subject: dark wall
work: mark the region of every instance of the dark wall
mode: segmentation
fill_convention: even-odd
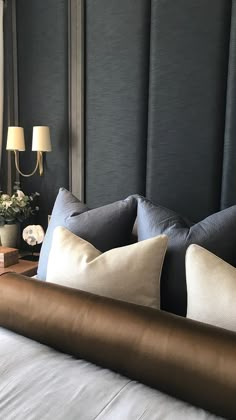
[[[9,125],[14,125],[17,119],[17,108],[15,102],[15,93],[16,83],[14,83],[14,69],[15,71],[14,49],[13,45],[15,40],[13,28],[15,24],[13,9],[13,2],[8,2],[7,6],[4,10],[3,28],[4,34],[4,101],[3,124],[3,143],[2,158],[0,166],[0,190],[11,194],[12,183],[15,181],[14,164],[14,158],[12,153],[6,151],[7,131]],[[11,172],[11,166],[13,169]]]
[[[85,152],[85,196],[90,207],[98,206],[137,192],[142,193],[156,202],[171,208],[196,221],[236,201],[235,177],[235,103],[234,98],[236,74],[235,57],[235,38],[236,16],[235,4],[224,0],[165,0],[98,0],[85,0],[85,129],[86,139]],[[45,224],[47,216],[50,212],[59,187],[68,185],[68,50],[67,46],[68,20],[68,2],[64,0],[17,0],[18,69],[19,77],[19,122],[25,129],[28,151],[30,147],[33,125],[49,125],[51,129],[53,152],[47,155],[45,175],[41,178],[37,175],[29,179],[22,178],[22,186],[26,192],[38,190],[41,194],[41,209],[39,222]],[[34,165],[33,153],[22,154],[21,164],[24,171],[31,171]]]
[[[194,220],[199,220],[220,209],[225,119],[227,78],[228,74],[230,29],[231,23],[231,3],[223,0],[167,0],[163,1],[152,0],[150,67],[149,112],[148,155],[147,164],[147,183],[146,196],[163,205],[176,210]]]
[[[145,194],[146,174],[147,124],[148,104],[150,14],[150,2],[146,0],[102,0],[98,1],[86,0],[86,58],[86,74],[85,78],[86,88],[86,117],[85,121],[86,131],[86,175],[85,179],[86,193],[86,202],[92,207],[123,198],[134,193]]]
[[[236,196],[235,156],[236,151],[235,130],[235,88],[236,84],[235,45],[236,11],[235,2],[220,0],[130,0],[126,1],[104,0],[86,0],[86,120],[86,196],[89,206],[98,206],[136,192],[142,193],[155,202],[177,211],[195,222],[235,202]]]
[[[19,107],[19,124],[24,127],[27,152],[21,153],[20,163],[23,172],[31,172],[35,164],[36,152],[30,152],[32,137],[32,126],[37,125],[48,125],[51,130],[52,152],[46,154],[45,164],[46,168],[44,176],[35,175],[29,179],[21,177],[21,185],[24,191],[29,192],[37,191],[41,193],[39,223],[46,224],[47,216],[51,211],[59,187],[63,186],[68,188],[68,72],[67,41],[68,25],[67,0],[62,0],[17,0],[17,25],[18,59]]]

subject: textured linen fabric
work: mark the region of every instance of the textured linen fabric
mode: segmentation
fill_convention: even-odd
[[[136,192],[145,194],[146,160],[148,171],[147,179],[148,195],[196,221],[219,209],[223,146],[224,150],[222,207],[234,204],[236,199],[235,148],[235,38],[235,1],[219,0],[152,0],[132,0],[126,1],[88,0],[86,4],[85,31],[85,41],[86,143],[85,165],[87,169],[86,190],[89,205],[94,207]],[[26,191],[41,191],[39,219],[45,223],[59,186],[68,186],[68,109],[67,93],[68,57],[67,41],[68,35],[67,0],[29,1],[18,0],[16,4],[18,21],[17,26],[19,98],[19,118],[26,130],[27,151],[21,155],[21,168],[27,172],[32,170],[32,154],[30,150],[32,123],[40,121],[51,126],[53,152],[46,155],[47,166],[44,176],[21,180]],[[147,127],[148,109],[149,61],[150,65],[150,78],[149,127]],[[146,157],[147,130],[148,134],[148,161]],[[224,122],[226,110],[225,145],[224,147]],[[151,21],[151,52],[150,47],[150,17]],[[230,55],[228,61],[229,39],[230,43]],[[230,23],[231,5],[233,18]],[[229,68],[229,76],[227,81],[227,68]],[[29,82],[33,76],[34,84]],[[227,102],[225,106],[227,84]]]
[[[86,35],[85,61],[86,67],[85,77],[86,91],[86,110],[85,114],[86,142],[86,175],[85,179],[86,201],[91,208],[100,206],[137,192],[145,195],[147,132],[148,104],[149,60],[150,14],[150,0],[86,0],[86,23],[85,27]]]
[[[29,173],[33,170],[37,155],[31,151],[32,145],[32,125],[46,125],[50,127],[52,146],[52,153],[44,153],[44,173],[42,177],[37,175],[27,178],[21,177],[21,189],[27,193],[35,191],[40,192],[40,210],[37,215],[38,223],[46,227],[48,216],[51,212],[55,200],[60,187],[69,188],[69,149],[68,90],[68,0],[31,1],[17,0],[15,4],[17,20],[16,26],[17,34],[17,80],[18,98],[19,120],[25,131],[26,151],[20,154],[20,167],[22,172]],[[16,99],[12,97],[11,102],[6,103],[6,110],[10,107],[9,113],[5,124],[16,122],[17,109],[15,103]],[[16,59],[9,57],[5,71],[8,78],[8,65]],[[9,28],[12,32],[12,16],[8,23]],[[14,34],[12,44],[7,45],[10,50],[14,44]],[[13,96],[13,86],[8,86],[10,91]],[[15,178],[13,170],[11,184]]]
[[[45,280],[46,276],[48,257],[51,245],[53,231],[58,226],[62,226],[68,229],[77,235],[90,242],[101,251],[104,252],[109,249],[129,244],[131,240],[132,229],[135,221],[137,205],[136,199],[132,197],[104,206],[88,211],[88,208],[68,191],[64,189],[60,189],[58,196],[55,203],[49,225],[42,247],[39,260],[39,265],[37,274],[39,279]]]
[[[54,419],[61,420],[109,420],[163,420],[181,420],[185,419],[196,420],[212,420],[218,418],[203,410],[195,407],[115,373],[109,370],[101,368],[83,360],[76,360],[69,356],[51,349],[34,341],[0,328],[0,418],[8,420],[12,419],[23,420],[50,420]]]
[[[218,257],[198,245],[191,245],[188,249],[186,255],[186,270],[187,292],[187,317],[196,320],[231,330],[236,331],[236,269]]]
[[[61,227],[57,227],[54,232],[52,244],[48,262],[47,277],[46,281],[78,289],[104,296],[158,309],[160,308],[160,279],[163,262],[167,246],[167,237],[163,235],[138,243],[118,248],[112,249],[104,253],[97,250],[93,245]]]
[[[151,0],[150,84],[149,95],[149,107],[146,196],[162,205],[170,208],[187,216],[192,220],[197,221],[220,209],[220,199],[225,116],[225,102],[227,82],[229,38],[231,11],[231,2],[223,0],[177,0]]]
[[[194,243],[202,246],[212,252],[232,265],[236,264],[236,237],[235,233],[236,219],[236,205],[214,214],[195,224],[191,223],[185,218],[170,210],[158,205],[154,205],[151,201],[139,196],[138,200],[137,221],[138,241],[150,238],[157,235],[164,234],[168,236],[168,246],[161,277],[161,308],[168,311],[182,316],[186,315],[187,297],[185,270],[185,254],[189,245]]]

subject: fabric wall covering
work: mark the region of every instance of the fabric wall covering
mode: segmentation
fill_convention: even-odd
[[[0,167],[0,186],[1,190],[11,195],[14,182],[19,180],[19,178],[15,168],[14,155],[10,152],[6,150],[7,136],[8,126],[19,126],[18,115],[18,80],[17,73],[18,75],[17,62],[17,42],[16,19],[16,0],[12,0],[8,2],[4,1],[3,26],[3,47],[4,51],[3,55],[4,59],[4,67],[3,71],[4,89],[3,121],[2,144],[2,159]]]
[[[88,205],[94,207],[134,193],[141,193],[157,203],[172,208],[196,222],[219,209],[236,203],[236,26],[236,2],[221,0],[120,0],[86,0],[86,54],[85,58],[86,70],[85,86],[86,90],[86,178],[85,192]]]
[[[45,1],[17,0],[16,8],[17,28],[18,62],[19,123],[25,130],[26,152],[20,154],[21,171],[29,174],[35,166],[36,154],[31,153],[32,135],[32,126],[37,125],[50,125],[53,152],[46,154],[44,161],[45,171],[43,176],[36,175],[30,178],[21,178],[21,185],[24,191],[29,192],[37,191],[41,193],[40,202],[39,223],[47,227],[47,218],[50,213],[57,194],[60,187],[68,188],[69,184],[68,161],[68,52],[67,44],[68,30],[67,0],[49,0]]]
[[[3,73],[4,63],[3,39],[3,16],[4,4],[3,0],[0,0],[0,172],[1,170],[2,153],[3,141],[3,114],[4,94]]]
[[[195,221],[236,202],[236,0],[84,0],[85,12],[85,90],[85,197],[89,207],[95,207],[138,193],[145,195],[156,203],[169,207]],[[46,170],[43,177],[36,176],[29,179],[21,179],[23,189],[27,192],[38,190],[41,194],[40,221],[45,226],[59,187],[69,187],[68,103],[68,2],[64,0],[49,0],[45,2],[26,0],[17,0],[18,87],[19,99],[19,122],[25,129],[27,149],[30,150],[32,125],[47,124],[51,127],[53,152],[46,157]],[[21,158],[22,171],[30,172],[34,164],[31,153],[25,152]]]
[[[86,199],[90,206],[94,206],[104,204],[108,201],[114,201],[118,197],[123,198],[136,191],[145,192],[147,135],[148,99],[150,16],[150,2],[145,0],[104,0],[98,1],[86,0],[86,74],[86,169]]]

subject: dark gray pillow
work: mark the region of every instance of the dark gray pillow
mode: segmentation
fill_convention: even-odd
[[[68,191],[64,189],[60,189],[59,193],[55,202],[50,221],[41,250],[37,275],[39,279],[46,280],[48,257],[51,246],[53,232],[56,226],[62,226],[91,243],[102,252],[104,252],[110,249],[126,245],[130,243],[132,230],[136,216],[137,208],[137,202],[135,197],[131,196],[124,200],[119,201],[105,206],[90,210]]]
[[[155,205],[150,201],[142,197],[138,197],[137,224],[138,241],[144,240],[160,234],[165,234],[169,237],[168,247],[164,263],[161,280],[161,309],[183,316],[186,316],[187,296],[185,270],[185,254],[187,249],[190,244],[197,244],[209,250],[232,265],[236,264],[236,205],[214,214],[208,217],[199,223],[193,224],[185,218],[180,216],[176,213],[159,205]]]

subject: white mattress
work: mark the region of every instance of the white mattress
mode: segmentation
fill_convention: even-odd
[[[160,420],[216,419],[216,417],[202,410],[189,405],[134,381],[128,379],[108,370],[103,369],[85,361],[76,359],[6,330],[0,328],[0,420],[41,420],[45,419],[52,420],[109,420]]]

